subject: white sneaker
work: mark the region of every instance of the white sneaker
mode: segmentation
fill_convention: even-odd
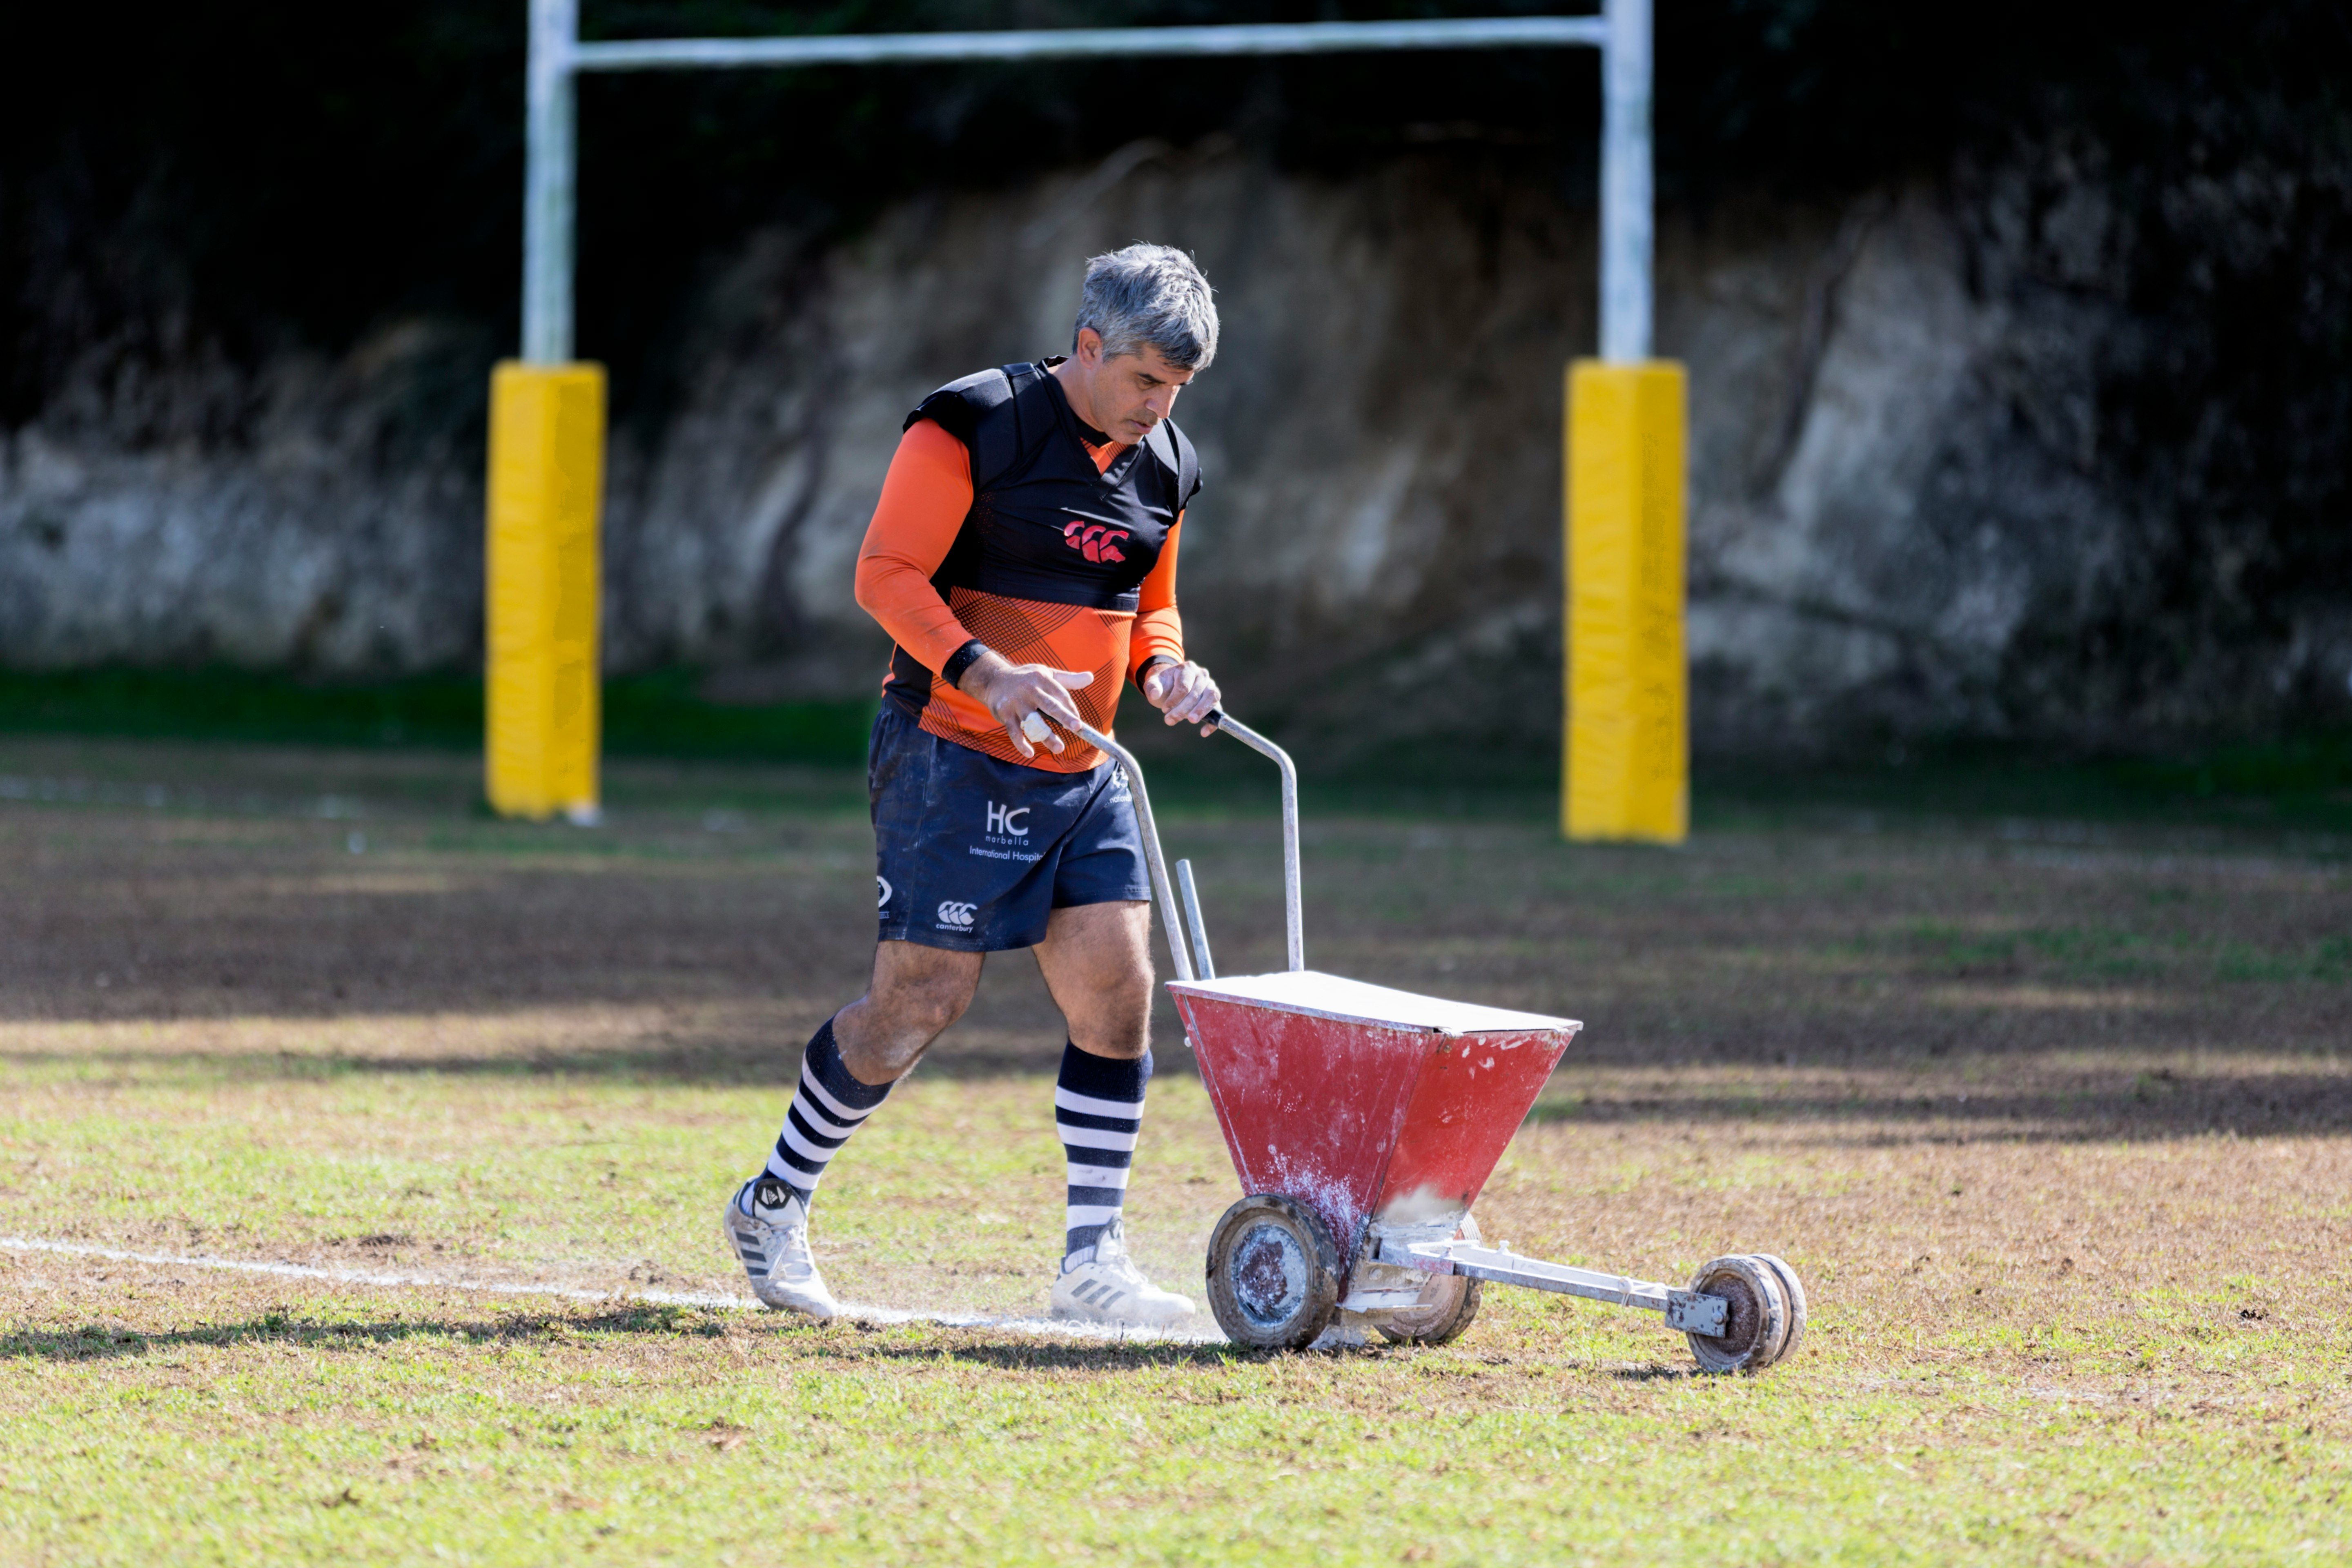
[[[838,1317],[840,1310],[822,1279],[809,1247],[807,1210],[799,1195],[782,1184],[763,1176],[746,1183],[727,1205],[722,1217],[722,1234],[741,1260],[755,1295],[769,1308],[799,1312],[822,1321]],[[761,1218],[758,1209],[764,1209],[775,1218]]]
[[[1195,1304],[1186,1296],[1157,1289],[1142,1275],[1126,1251],[1121,1221],[1116,1217],[1107,1225],[1097,1244],[1067,1258],[1051,1295],[1054,1318],[1142,1328],[1166,1328],[1192,1318]]]

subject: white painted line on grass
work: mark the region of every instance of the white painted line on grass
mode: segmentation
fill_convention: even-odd
[[[537,1282],[513,1282],[342,1268],[189,1254],[152,1253],[29,1237],[0,1236],[0,1250],[85,1257],[161,1267],[182,1267],[383,1289],[439,1289],[478,1293],[537,1296],[580,1302],[618,1304],[633,1302],[741,1310],[761,1310],[755,1299],[722,1293],[643,1289],[590,1290]],[[1041,1318],[1010,1318],[843,1303],[843,1318],[888,1324],[926,1322],[946,1327],[994,1329],[1026,1334],[1135,1342],[1223,1343],[1221,1334],[1144,1330]]]

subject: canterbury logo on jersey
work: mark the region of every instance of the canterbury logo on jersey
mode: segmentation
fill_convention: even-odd
[[[949,901],[939,904],[936,912],[939,923],[942,926],[958,929],[970,929],[975,923],[976,905],[970,902]]]
[[[1115,546],[1130,537],[1128,530],[1078,519],[1069,522],[1063,531],[1066,544],[1080,552],[1090,563],[1123,563],[1127,556]]]

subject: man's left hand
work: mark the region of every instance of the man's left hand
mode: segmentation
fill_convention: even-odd
[[[1203,667],[1192,662],[1159,661],[1145,672],[1140,688],[1149,703],[1164,713],[1166,724],[1172,725],[1201,721],[1219,707],[1222,694],[1213,678]],[[1214,723],[1202,722],[1201,733],[1204,738],[1214,733]]]

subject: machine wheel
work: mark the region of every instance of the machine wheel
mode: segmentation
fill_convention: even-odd
[[[1774,1361],[1784,1360],[1797,1350],[1802,1339],[1807,1323],[1808,1305],[1803,1286],[1795,1270],[1783,1259],[1774,1255],[1751,1255],[1771,1268],[1778,1276],[1790,1307],[1790,1323],[1785,1342]]]
[[[1431,1275],[1415,1306],[1391,1312],[1386,1320],[1376,1323],[1380,1333],[1391,1342],[1400,1344],[1443,1345],[1459,1338],[1473,1323],[1482,1304],[1482,1281],[1457,1275]],[[1455,1239],[1480,1240],[1480,1235],[1475,1220],[1465,1215]]]
[[[1207,1289],[1212,1310],[1222,1330],[1234,1343],[1263,1349],[1302,1349],[1316,1341],[1336,1312],[1340,1274],[1337,1247],[1326,1225],[1303,1205],[1281,1194],[1257,1194],[1243,1198],[1225,1212],[1212,1233],[1207,1258]]]
[[[1726,1333],[1717,1337],[1689,1332],[1685,1335],[1702,1369],[1710,1373],[1757,1372],[1773,1363],[1789,1345],[1791,1311],[1778,1272],[1761,1258],[1742,1255],[1720,1257],[1703,1266],[1693,1278],[1691,1290],[1723,1297],[1730,1303]]]
[[[1413,1307],[1393,1310],[1385,1321],[1377,1322],[1379,1332],[1391,1342],[1400,1344],[1441,1345],[1455,1340],[1471,1326],[1482,1303],[1482,1281],[1456,1275],[1432,1275]]]

